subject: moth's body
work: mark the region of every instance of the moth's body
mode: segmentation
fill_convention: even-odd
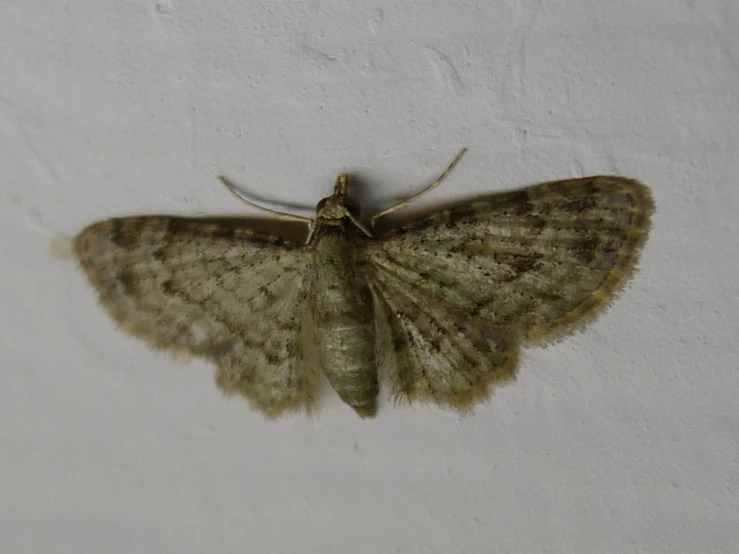
[[[319,202],[314,219],[308,220],[308,237],[304,245],[255,230],[249,220],[204,220],[159,216],[109,219],[87,227],[75,239],[76,254],[105,307],[124,329],[157,347],[208,358],[217,366],[216,381],[225,392],[237,392],[270,417],[288,410],[313,409],[317,394],[317,375],[322,371],[344,402],[364,417],[374,415],[379,381],[386,383],[397,400],[423,400],[462,409],[488,397],[491,384],[513,380],[520,344],[554,340],[596,318],[632,274],[648,232],[653,203],[647,187],[624,177],[601,176],[547,183],[516,191],[496,194],[410,221],[376,237],[358,218],[358,211],[346,200],[347,176],[338,177],[333,194]],[[374,215],[370,223],[408,204],[406,200]],[[445,173],[425,191],[437,185],[461,155]]]
[[[313,326],[321,367],[332,386],[342,399],[363,417],[375,415],[375,401],[379,388],[378,376],[375,358],[375,327],[371,293],[360,268],[356,241],[350,238],[354,232],[353,224],[346,219],[323,221],[319,219],[314,237],[314,280],[309,300],[313,309]]]

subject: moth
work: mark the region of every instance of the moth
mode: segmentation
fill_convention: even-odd
[[[315,409],[318,377],[322,371],[339,397],[362,417],[372,417],[381,381],[398,401],[428,401],[463,410],[488,397],[492,386],[514,379],[520,346],[555,340],[595,319],[633,273],[649,231],[654,204],[649,189],[638,181],[616,176],[599,176],[550,182],[519,190],[480,197],[468,203],[404,221],[388,217],[442,182],[464,153],[464,148],[440,177],[417,194],[363,220],[358,205],[348,198],[349,176],[338,176],[332,194],[318,202],[314,218],[301,218],[263,208],[285,218],[302,220],[306,237],[302,242],[256,229],[251,220],[149,216],[115,218],[89,225],[74,240],[75,254],[103,304],[122,329],[147,341],[151,346],[211,360],[216,367],[216,383],[227,393],[239,393],[267,416],[274,417],[287,410]],[[229,180],[220,178],[229,189],[248,203]],[[386,217],[387,230],[378,232],[375,223]]]

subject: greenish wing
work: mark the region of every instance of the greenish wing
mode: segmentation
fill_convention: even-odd
[[[213,360],[217,366],[217,382],[227,392],[239,392],[268,415],[273,416],[286,409],[312,408],[315,398],[316,368],[306,361],[301,322],[306,315],[311,263],[310,252],[301,245],[255,231],[237,220],[204,220],[155,216],[112,219],[88,226],[75,239],[75,249],[81,265],[108,311],[124,330],[147,341],[151,346],[189,355],[202,356]]]
[[[605,307],[632,273],[648,233],[654,205],[648,188],[636,181],[619,177],[601,176],[542,184],[518,191],[496,194],[405,224],[363,247],[362,260],[377,301],[390,313],[379,321],[386,342],[395,346],[383,348],[391,362],[391,382],[411,382],[419,378],[430,360],[406,359],[399,353],[415,347],[437,352],[438,365],[448,364],[450,347],[437,344],[440,336],[448,336],[450,324],[463,331],[467,325],[474,337],[485,330],[500,338],[493,341],[500,351],[501,343],[550,341],[588,322]],[[490,369],[502,365],[498,354],[489,356]],[[418,395],[409,384],[398,392],[413,397]],[[447,380],[453,379],[451,368]]]

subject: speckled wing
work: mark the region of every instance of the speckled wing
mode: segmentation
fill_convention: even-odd
[[[384,371],[396,394],[403,399],[424,398],[443,402],[446,389],[453,404],[462,405],[486,394],[487,383],[513,376],[516,343],[547,342],[587,323],[606,306],[632,273],[648,233],[653,204],[649,190],[639,182],[620,177],[602,176],[540,184],[526,189],[493,195],[403,225],[363,248],[363,264],[376,300]],[[469,382],[468,390],[460,394],[459,375],[461,371]],[[430,368],[436,375],[429,386]],[[409,351],[424,351],[422,356]]]
[[[123,329],[146,340],[151,346],[211,359],[217,366],[216,380],[223,391],[241,393],[256,407],[272,417],[286,409],[312,408],[315,398],[316,368],[309,355],[309,340],[301,325],[306,316],[311,264],[311,252],[301,245],[250,229],[243,220],[205,220],[164,217],[132,217],[107,220],[89,226],[75,238],[75,250],[82,267],[97,290],[103,304]]]

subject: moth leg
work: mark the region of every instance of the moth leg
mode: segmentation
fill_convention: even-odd
[[[443,173],[433,182],[414,195],[399,202],[372,216],[370,223],[370,228],[374,229],[376,220],[397,210],[402,209],[408,206],[408,204],[422,195],[434,189],[445,179],[467,151],[467,147],[461,148],[461,150]]]

